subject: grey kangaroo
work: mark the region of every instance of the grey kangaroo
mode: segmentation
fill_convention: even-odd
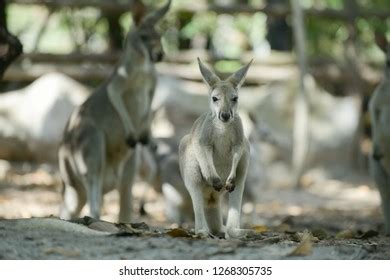
[[[179,147],[179,158],[180,170],[186,187],[191,197],[195,218],[195,233],[205,237],[225,231],[225,238],[239,238],[245,235],[250,230],[240,229],[240,220],[242,199],[249,161],[249,141],[244,137],[242,122],[237,112],[238,98],[238,91],[244,81],[247,72],[251,63],[240,69],[225,80],[221,80],[217,75],[210,70],[198,59],[201,74],[209,89],[210,111],[204,114],[196,120],[190,133],[181,140]],[[229,192],[229,205],[226,226],[223,227],[221,208],[221,202],[223,195]]]
[[[161,35],[155,30],[155,24],[167,13],[171,1],[169,0],[165,5],[153,13],[143,16],[146,7],[138,1],[133,12],[133,17],[135,25],[126,37],[123,53],[111,77],[100,87],[78,108],[73,112],[65,129],[63,140],[59,149],[59,167],[63,182],[63,201],[60,213],[61,218],[68,219],[78,215],[87,202],[89,209],[89,215],[99,219],[103,194],[115,188],[119,190],[120,200],[119,222],[130,222],[132,211],[132,186],[137,166],[138,151],[141,147],[138,143],[147,144],[149,140],[151,116],[151,103],[154,93],[156,81],[156,74],[154,64],[162,59],[163,52],[160,40]]]
[[[385,73],[383,81],[381,83],[376,89],[370,101],[369,106],[372,128],[372,138],[373,148],[370,160],[371,171],[378,187],[381,198],[385,224],[385,233],[390,236],[390,44],[387,43],[387,49]],[[382,48],[386,53],[386,47],[382,43]]]

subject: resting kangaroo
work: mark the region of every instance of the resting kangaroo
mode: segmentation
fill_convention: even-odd
[[[195,218],[195,232],[203,237],[223,231],[221,208],[221,200],[223,195],[229,192],[229,204],[225,232],[225,238],[239,238],[246,234],[248,230],[240,229],[240,220],[242,199],[249,161],[249,141],[244,137],[241,119],[237,113],[238,91],[243,82],[250,63],[233,74],[227,79],[223,81],[214,73],[210,70],[198,59],[201,74],[209,89],[210,111],[204,114],[195,121],[190,134],[184,136],[179,145],[179,156],[180,170],[186,187],[191,197],[193,205]]]
[[[137,166],[137,150],[141,148],[136,143],[147,144],[149,140],[149,133],[151,118],[151,103],[154,93],[156,78],[154,63],[162,60],[163,52],[160,37],[154,26],[169,10],[170,0],[162,8],[144,17],[140,15],[144,10],[144,6],[139,1],[136,11],[133,15],[135,25],[127,36],[122,57],[110,78],[99,88],[78,108],[73,112],[65,129],[63,140],[59,149],[59,166],[64,185],[63,194],[63,201],[60,216],[67,219],[78,215],[87,202],[89,206],[89,215],[99,219],[103,194],[117,187],[120,195],[120,201],[119,222],[127,222],[131,221],[132,199],[131,189]]]
[[[385,231],[387,235],[390,235],[390,43],[387,47],[386,65],[384,79],[380,85],[376,89],[370,101],[369,108],[371,118],[372,130],[372,138],[373,148],[370,160],[371,171],[373,175],[380,193],[385,224]],[[384,46],[382,46],[383,50],[386,51]]]

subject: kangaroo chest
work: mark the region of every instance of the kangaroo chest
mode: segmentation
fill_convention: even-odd
[[[232,148],[235,142],[235,135],[231,131],[227,130],[227,131],[222,130],[220,131],[216,131],[213,143],[213,161],[219,175],[225,179],[226,179],[229,173],[231,168],[233,155]]]
[[[151,100],[152,96],[151,93],[155,84],[155,75],[151,73],[143,73],[138,74],[130,81],[128,86],[129,92],[124,95],[124,99],[127,110],[132,120],[136,130],[142,127],[149,117]]]

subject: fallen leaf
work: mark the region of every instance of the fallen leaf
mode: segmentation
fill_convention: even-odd
[[[283,233],[287,231],[290,231],[291,230],[291,226],[290,225],[285,223],[281,223],[281,224],[275,227],[274,230],[278,232],[283,232]]]
[[[361,239],[366,239],[374,237],[379,235],[379,232],[374,230],[369,230],[365,232],[364,232],[361,234],[357,236],[356,237],[356,238]]]
[[[129,237],[138,236],[141,234],[139,233],[134,233],[122,231],[119,232],[114,234],[111,236],[120,237]]]
[[[328,234],[324,229],[318,228],[317,229],[313,229],[311,232],[313,236],[318,238],[319,240],[323,240],[328,238],[329,235]]]
[[[289,256],[306,256],[311,254],[312,252],[312,240],[313,236],[309,232],[305,232],[302,237],[302,241],[301,242],[292,252],[287,255]]]
[[[127,233],[129,235],[140,235],[144,233],[145,233],[145,231],[140,229],[137,229],[132,226],[132,224],[122,223],[118,224],[116,224],[116,225],[120,232],[125,233]],[[123,236],[125,236],[124,234]]]
[[[291,236],[291,240],[298,242],[302,242],[309,232],[310,231],[306,230],[302,232],[296,232]],[[313,242],[318,242],[319,240],[319,238],[314,236],[311,234],[310,233],[311,237],[310,240]]]
[[[89,225],[88,227],[91,229],[104,232],[115,233],[119,232],[119,229],[113,224],[108,222],[102,221],[97,221],[99,222],[94,222]]]
[[[269,230],[269,228],[267,226],[263,225],[256,225],[251,228],[257,233],[261,233],[270,231]]]
[[[357,232],[353,230],[348,229],[346,230],[341,231],[336,234],[335,239],[351,239],[356,238]]]
[[[44,251],[44,253],[49,255],[50,254],[58,254],[67,257],[72,258],[80,256],[80,252],[75,250],[71,250],[60,247],[52,247],[54,248],[49,248]]]
[[[170,236],[175,238],[180,237],[184,237],[189,238],[187,237],[192,237],[191,234],[190,234],[185,230],[181,228],[176,228],[169,230],[166,234]]]
[[[150,230],[149,226],[146,223],[142,222],[140,223],[131,223],[132,228],[142,230]]]

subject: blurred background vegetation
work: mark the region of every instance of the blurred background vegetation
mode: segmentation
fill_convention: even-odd
[[[269,152],[264,165],[277,180],[283,177],[284,165],[290,165],[294,103],[294,98],[300,90],[298,83],[300,71],[293,37],[292,14],[289,0],[173,0],[171,9],[159,27],[163,34],[163,41],[166,58],[156,66],[162,82],[156,91],[166,91],[173,96],[163,107],[155,119],[172,118],[172,137],[180,138],[180,124],[186,133],[196,117],[205,110],[207,95],[196,62],[196,57],[201,57],[223,75],[234,71],[254,57],[255,61],[248,74],[240,105],[260,122],[252,125],[261,127],[260,121],[264,121],[271,129],[271,134],[282,140],[261,150],[259,158],[267,156],[267,149],[274,152]],[[339,198],[339,189],[353,188],[350,203],[347,208],[353,218],[362,207],[354,202],[360,197],[369,198],[374,211],[367,214],[377,217],[377,193],[370,188],[372,182],[368,179],[367,156],[370,152],[370,125],[367,110],[368,101],[374,89],[382,79],[385,56],[376,44],[376,34],[383,34],[390,40],[390,0],[300,0],[304,12],[305,40],[309,74],[314,78],[308,92],[311,123],[311,137],[310,148],[313,155],[306,167],[311,168],[328,160],[331,168],[323,170],[311,169],[303,178],[303,185],[310,186],[315,194],[327,198]],[[7,2],[7,22],[9,31],[18,37],[23,44],[24,52],[8,69],[0,83],[0,93],[21,88],[51,72],[61,72],[89,87],[86,92],[100,83],[109,76],[121,52],[123,39],[132,27],[131,0],[16,0]],[[30,86],[24,93],[33,92],[23,108],[14,108],[18,113],[30,110],[32,116],[42,109],[40,101],[31,106],[39,94],[44,101],[57,92],[60,99],[63,88],[56,85],[58,80],[49,75],[42,88],[49,92],[44,96],[41,90]],[[43,113],[42,119],[52,119],[57,130],[59,121],[54,122],[62,105],[55,106],[49,104],[47,116]],[[348,157],[348,168],[362,162],[361,168],[350,175],[340,167],[343,158]],[[14,142],[5,132],[7,143],[26,158],[26,154],[19,146],[13,147]],[[300,197],[287,214],[302,212]],[[0,111],[0,129],[10,124],[7,113],[2,116]],[[152,8],[163,4],[165,0],[143,0]],[[278,204],[283,211],[294,195],[289,193],[285,201]],[[272,205],[274,198],[280,199],[280,191],[276,188],[269,201]],[[32,126],[30,115],[20,114],[26,117],[25,131]],[[24,136],[24,144],[30,148],[30,138]],[[3,213],[8,213],[15,206],[3,207]],[[326,177],[327,182],[316,185],[316,180],[321,181]],[[325,190],[338,190],[330,195]],[[269,207],[265,206],[261,211],[267,213]],[[68,116],[64,113],[63,121],[64,125]],[[19,129],[20,122],[16,122],[15,130]],[[269,185],[276,186],[271,177]],[[59,189],[59,182],[51,183]],[[317,217],[308,210],[309,217]],[[363,161],[356,160],[358,156],[363,156]],[[57,136],[60,141],[62,130]],[[354,157],[350,158],[351,147]],[[162,130],[168,130],[161,123]],[[58,199],[51,204],[58,205]],[[72,84],[69,91],[74,92]],[[22,214],[29,217],[30,212]]]
[[[269,28],[278,25],[280,31],[291,28],[290,15],[283,15],[282,7],[288,9],[289,2],[281,0],[216,0],[212,1],[200,0],[195,2],[191,0],[175,0],[173,4],[173,10],[167,18],[162,27],[166,32],[165,37],[165,43],[168,53],[173,56],[176,52],[193,47],[204,47],[213,51],[220,56],[230,58],[239,58],[242,53],[248,50],[254,50],[259,57],[266,55],[270,47],[266,37],[283,34],[270,34]],[[100,2],[108,2],[113,6],[118,2],[118,8],[111,12],[102,10],[98,7],[91,6],[79,8],[49,5],[23,5],[27,3],[48,3],[52,1],[25,1],[10,1],[7,8],[8,18],[8,25],[11,32],[20,36],[26,53],[35,51],[62,54],[77,51],[81,51],[85,53],[101,53],[121,45],[117,42],[110,45],[110,39],[116,36],[112,34],[118,31],[109,28],[118,24],[121,30],[117,38],[122,38],[129,29],[131,20],[130,11],[120,9],[129,1],[96,1]],[[348,11],[344,0],[305,0],[300,1],[307,10],[324,11],[331,9],[335,12],[340,12],[339,16],[328,16],[308,12],[306,20],[308,52],[309,57],[329,56],[339,59],[343,58],[343,43],[348,36],[345,17]],[[368,11],[377,12],[378,16],[373,15],[356,19],[357,39],[357,45],[362,61],[380,61],[383,57],[375,45],[374,36],[374,31],[389,32],[390,20],[379,17],[382,11],[390,8],[390,3],[386,0],[361,0],[356,2],[359,6],[359,11]],[[217,7],[231,7],[230,13],[250,4],[254,9],[249,12],[235,13],[228,15],[206,9],[208,4]],[[275,24],[271,21],[276,21],[274,15],[268,15],[265,8],[273,5],[280,8],[279,22]],[[235,37],[228,44],[220,45],[220,41],[227,40],[227,37]],[[224,30],[234,33],[237,37],[225,35]],[[164,1],[144,1],[150,4]],[[287,42],[290,38],[278,38]],[[256,9],[265,11],[256,12]]]
[[[195,62],[198,56],[212,64],[221,75],[234,71],[254,57],[255,64],[247,78],[247,85],[260,86],[275,82],[297,81],[299,74],[294,45],[291,7],[289,0],[174,0],[170,11],[159,27],[163,34],[163,42],[166,53],[165,61],[157,66],[160,74],[189,81],[202,81]],[[25,86],[45,74],[52,72],[61,72],[87,85],[95,86],[108,77],[120,54],[123,40],[132,25],[131,9],[133,0],[117,0],[113,1],[95,0],[15,0],[6,2],[7,25],[10,32],[18,37],[23,45],[24,53],[7,71],[1,82],[0,91],[4,92]],[[390,2],[386,0],[302,0],[298,2],[303,6],[306,48],[305,53],[308,63],[308,72],[323,89],[335,96],[354,96],[359,99],[361,110],[358,137],[364,138],[370,134],[369,119],[366,113],[368,100],[383,74],[384,54],[376,44],[376,33],[390,38]],[[360,139],[355,146],[368,155],[369,148]],[[143,1],[152,8],[163,4],[165,0],[151,1]]]
[[[131,1],[123,0],[108,1],[100,0],[65,1],[31,0],[7,1],[7,19],[9,31],[21,40],[25,53],[5,76],[0,89],[4,91],[12,89],[19,84],[25,84],[50,71],[60,71],[80,81],[94,85],[106,77],[119,55],[124,37],[132,25],[131,12]],[[172,9],[160,27],[164,34],[163,42],[167,55],[167,62],[183,64],[194,64],[196,56],[202,56],[215,63],[216,69],[222,73],[234,71],[244,62],[254,56],[256,64],[273,67],[290,65],[294,63],[290,1],[284,0],[174,0]],[[389,35],[390,25],[389,15],[390,3],[386,0],[301,0],[301,4],[305,10],[306,41],[310,73],[327,89],[333,94],[341,96],[351,94],[347,87],[348,81],[354,80],[357,72],[362,82],[361,90],[363,97],[369,95],[380,79],[384,56],[375,43],[375,32]],[[249,81],[256,84],[265,84],[270,81],[286,79],[285,73],[273,71],[264,76],[265,71],[257,78]],[[161,71],[182,78],[199,80],[201,76],[183,71],[174,71],[168,67],[162,67]],[[351,56],[358,68],[355,72],[349,72]],[[354,54],[349,56],[346,53],[348,42],[352,42]],[[164,1],[150,1],[144,1],[151,6],[161,5]]]

